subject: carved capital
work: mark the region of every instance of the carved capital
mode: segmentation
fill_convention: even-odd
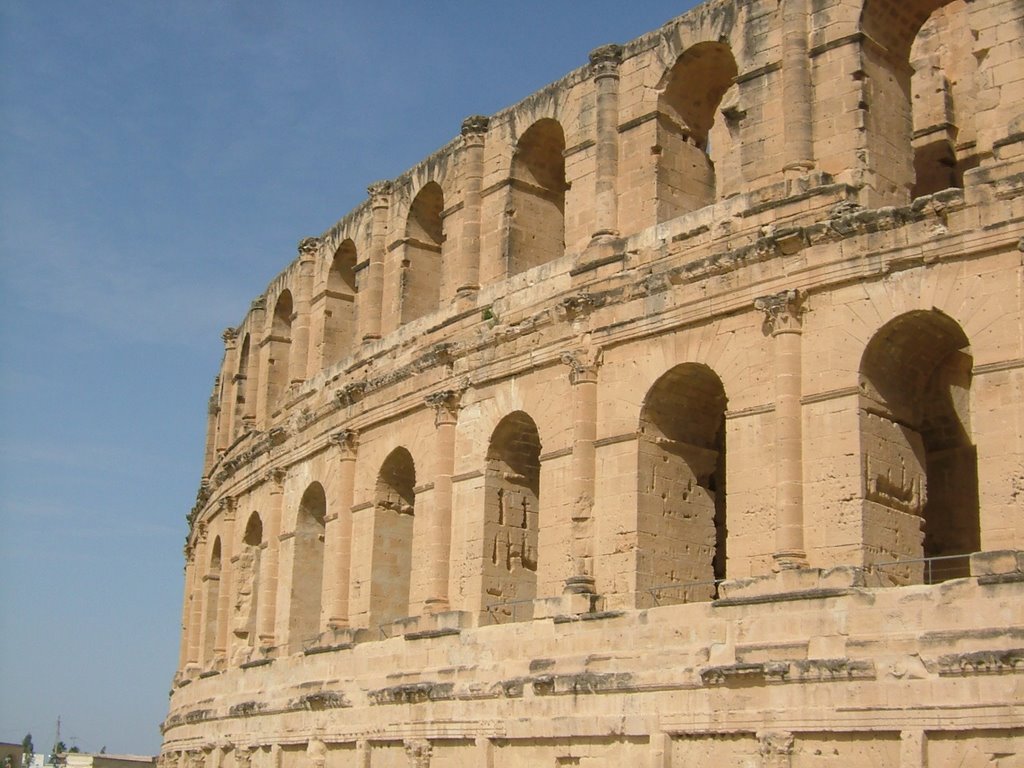
[[[405,751],[411,768],[429,768],[432,750],[432,747],[429,741],[421,739],[411,739],[404,742]]]
[[[358,431],[353,429],[344,429],[331,435],[331,442],[335,444],[339,449],[343,461],[350,461],[355,459],[358,446]]]
[[[764,326],[773,336],[782,333],[799,333],[802,328],[802,315],[806,309],[803,305],[805,296],[799,290],[791,289],[772,295],[757,298],[754,303],[754,307],[765,314]]]
[[[206,522],[202,521],[197,523],[195,530],[195,544],[205,544],[208,537],[208,526]]]
[[[577,350],[565,352],[560,355],[561,361],[570,367],[570,382],[574,385],[582,383],[596,383],[598,369],[602,363],[603,357],[601,348],[592,350]]]
[[[264,481],[270,483],[272,492],[279,492],[282,490],[284,481],[286,476],[286,470],[279,468],[274,468],[266,472],[264,476]]]
[[[320,239],[315,237],[306,237],[300,241],[297,248],[300,259],[304,260],[314,258],[320,249],[321,245]]]
[[[219,500],[219,508],[223,516],[226,521],[232,521],[235,519],[236,499],[230,496],[226,496]]]
[[[761,732],[757,734],[759,742],[759,752],[762,758],[762,765],[766,768],[790,768],[794,742],[792,733],[786,732]]]
[[[262,296],[258,298],[253,300],[250,305],[250,312],[264,312],[266,308],[266,296]]]
[[[252,760],[252,750],[246,747],[237,747],[234,751],[234,756],[236,768],[249,768]]]
[[[388,206],[393,187],[392,182],[387,180],[383,180],[372,183],[368,186],[367,190],[371,200],[371,205],[375,208]]]
[[[443,390],[424,397],[425,403],[435,409],[435,426],[440,426],[444,424],[456,424],[462,394],[462,390]]]
[[[234,328],[230,327],[223,330],[221,337],[225,344],[226,349],[234,349],[238,336],[238,331]]]
[[[471,137],[481,137],[486,133],[489,128],[489,118],[481,115],[472,115],[463,120],[461,127],[461,135],[468,139]]]
[[[557,302],[555,306],[555,314],[561,320],[567,320],[571,321],[583,315],[592,311],[600,305],[598,299],[586,292],[579,292],[581,293],[566,297]]]
[[[621,45],[615,44],[606,44],[595,49],[588,55],[594,79],[599,79],[607,77],[618,77],[618,72],[622,57],[623,49]]]

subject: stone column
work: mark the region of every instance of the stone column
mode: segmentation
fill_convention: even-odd
[[[564,591],[570,594],[595,594],[593,570],[593,522],[592,517],[595,483],[595,448],[597,417],[597,371],[601,361],[600,350],[592,353],[581,352],[565,353],[560,357],[570,368],[570,382],[572,387],[573,431],[570,489],[572,532],[571,553],[573,574],[566,580]]]
[[[371,745],[367,739],[359,739],[356,741],[355,756],[355,760],[354,764],[355,768],[370,768],[371,750]]]
[[[493,743],[490,738],[483,736],[477,736],[475,739],[475,759],[473,764],[482,768],[494,768],[493,750]]]
[[[464,188],[461,257],[458,268],[457,285],[457,295],[463,296],[479,289],[481,229],[481,196],[484,167],[484,148],[485,138],[489,125],[489,118],[474,114],[463,121],[461,129],[464,157]]]
[[[184,582],[181,627],[181,636],[178,668],[179,672],[184,672],[189,660],[189,646],[191,618],[191,603],[193,598],[195,581],[195,548],[193,542],[187,542],[184,551],[186,562],[184,571],[185,575]]]
[[[202,624],[204,599],[203,590],[207,573],[207,554],[206,550],[207,534],[207,524],[199,521],[196,525],[196,530],[193,545],[194,558],[193,569],[193,581],[189,624],[188,657],[187,661],[189,665],[198,664],[201,658],[200,649],[202,634]]]
[[[226,657],[228,651],[231,599],[234,584],[232,560],[234,542],[241,539],[240,532],[236,531],[236,517],[235,498],[225,497],[221,502],[223,526],[223,534],[221,538],[221,570],[220,589],[218,597],[217,624],[214,652],[215,656]]]
[[[325,528],[325,564],[323,604],[325,608],[321,628],[322,632],[350,625],[348,601],[350,581],[352,524],[352,513],[358,433],[354,430],[346,429],[332,435],[332,442],[338,447],[339,463],[339,480],[338,505],[336,513],[327,518]]]
[[[439,613],[449,609],[448,593],[453,485],[452,481],[455,461],[455,437],[461,393],[453,390],[445,390],[426,397],[427,404],[435,408],[435,438],[433,508],[428,530],[427,559],[430,564],[425,608],[428,613]]]
[[[295,284],[293,313],[294,317],[291,335],[291,347],[289,359],[289,380],[291,384],[303,382],[308,378],[311,312],[310,312],[312,293],[313,275],[316,256],[320,248],[320,240],[310,237],[302,240],[298,246],[299,259],[298,278]]]
[[[594,49],[589,56],[596,92],[596,140],[595,151],[596,159],[595,182],[595,229],[592,240],[618,236],[616,181],[618,173],[618,112],[619,66],[621,62],[623,49],[620,45],[610,44]]]
[[[906,730],[901,732],[900,737],[901,741],[900,750],[899,768],[925,768],[927,758],[927,744],[925,732],[921,730]]]
[[[782,19],[783,50],[782,75],[784,110],[784,170],[787,174],[802,175],[813,168],[812,107],[812,90],[808,49],[808,0],[783,0]]]
[[[215,378],[213,390],[208,401],[204,463],[204,476],[208,476],[216,460],[217,436],[217,427],[220,408],[218,395],[220,384],[220,376]]]
[[[793,734],[786,732],[761,732],[757,734],[762,768],[792,768]]]
[[[392,185],[390,181],[379,181],[367,187],[370,197],[372,216],[372,228],[369,261],[369,265],[366,270],[366,283],[365,290],[360,290],[359,294],[362,298],[359,303],[358,316],[361,326],[360,333],[363,341],[378,339],[381,335],[383,304],[383,277],[387,232],[387,221]]]
[[[233,328],[226,328],[222,334],[225,349],[224,360],[220,380],[223,384],[220,388],[218,424],[217,431],[217,454],[219,455],[226,451],[232,441],[235,392],[234,380],[232,369],[235,358],[237,331]]]
[[[804,546],[803,523],[802,429],[801,396],[801,344],[803,297],[797,290],[787,290],[771,296],[761,297],[755,300],[755,308],[765,313],[765,324],[774,341],[776,452],[777,471],[776,484],[776,539],[774,557],[778,568],[806,567],[807,561]]]
[[[260,645],[266,647],[275,645],[275,630],[280,543],[281,523],[281,510],[283,498],[283,483],[285,476],[284,470],[275,469],[269,471],[264,479],[268,486],[269,495],[264,536],[266,548],[261,558],[261,568],[258,607],[259,637]]]

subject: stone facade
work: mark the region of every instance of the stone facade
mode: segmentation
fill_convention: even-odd
[[[210,400],[205,471],[187,538],[181,654],[164,729],[164,768],[547,766],[1024,766],[1024,81],[1024,5],[1018,0],[712,1],[627,44],[597,48],[586,65],[501,113],[465,119],[459,137],[400,177],[371,185],[367,201],[320,236],[301,241],[297,257],[224,335],[225,357]]]

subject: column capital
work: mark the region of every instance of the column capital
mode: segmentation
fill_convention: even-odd
[[[381,180],[371,184],[367,187],[367,191],[371,199],[371,204],[373,208],[388,207],[393,187],[392,181],[387,180]]]
[[[267,471],[264,476],[264,481],[271,484],[271,491],[281,492],[286,475],[286,470],[279,468],[275,468]]]
[[[404,741],[404,748],[410,764],[414,768],[428,768],[431,759],[432,749],[432,745],[428,740],[422,739],[412,739]]]
[[[349,382],[342,387],[336,390],[334,397],[339,407],[345,407],[353,405],[361,399],[366,386],[365,382]]]
[[[563,352],[560,356],[560,361],[570,367],[570,382],[574,385],[582,383],[596,383],[598,369],[603,361],[603,354],[601,348],[586,350],[581,349]]]
[[[464,390],[447,389],[425,396],[424,402],[435,409],[435,426],[440,426],[444,424],[456,424],[462,395]]]
[[[331,435],[331,442],[339,448],[341,461],[350,461],[355,460],[358,446],[358,430],[345,428]]]
[[[219,500],[218,506],[226,522],[227,521],[235,521],[236,501],[235,497],[229,496],[225,496]]]
[[[266,298],[264,295],[253,300],[250,305],[250,312],[264,312],[266,309]]]
[[[773,336],[783,333],[800,333],[802,329],[802,315],[807,310],[804,306],[805,294],[796,289],[788,289],[775,294],[756,298],[754,302],[754,308],[765,314],[764,326]]]
[[[234,349],[238,336],[238,330],[232,327],[228,327],[222,332],[221,337],[224,342],[226,349]]]
[[[762,758],[762,764],[768,768],[789,768],[793,751],[794,742],[793,733],[780,731],[778,732],[759,732],[757,736],[759,743],[759,752]]]
[[[298,244],[297,249],[300,262],[312,261],[321,248],[321,239],[314,237],[305,237]]]
[[[481,115],[471,115],[463,120],[461,127],[461,134],[467,141],[472,140],[477,140],[482,141],[483,137],[489,129],[489,117]]]
[[[622,59],[623,49],[621,45],[615,44],[607,44],[594,49],[589,53],[589,60],[594,80],[609,77],[618,77],[619,66]]]

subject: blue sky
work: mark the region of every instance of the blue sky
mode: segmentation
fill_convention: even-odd
[[[0,614],[0,741],[19,741],[30,731],[40,752],[51,745],[58,715],[64,740],[87,751],[156,753],[177,655],[185,524],[200,478],[206,403],[222,351],[221,330],[241,321],[250,300],[293,258],[298,240],[324,231],[363,199],[369,182],[396,176],[456,135],[464,116],[496,112],[585,62],[592,47],[627,41],[687,10],[689,2],[582,0],[502,2],[276,2],[272,0],[3,0],[0,11],[0,301]]]

